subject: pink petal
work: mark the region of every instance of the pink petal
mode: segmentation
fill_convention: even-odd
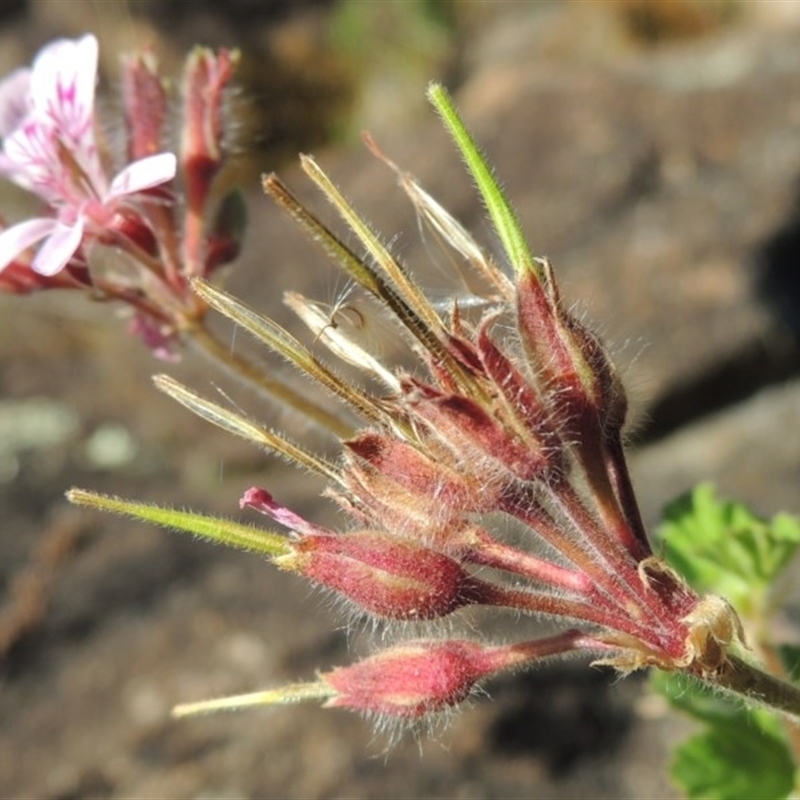
[[[123,169],[113,180],[105,199],[107,201],[125,195],[145,190],[172,180],[176,174],[177,160],[173,153],[166,152],[144,158],[134,162]]]
[[[0,272],[4,269],[29,247],[50,235],[59,223],[53,218],[35,218],[18,224],[5,230],[0,233]]]
[[[31,265],[33,270],[44,276],[53,276],[65,267],[80,245],[83,237],[84,224],[81,218],[72,227],[58,222],[47,240],[37,253]]]
[[[240,508],[249,507],[266,515],[285,527],[300,535],[312,535],[331,536],[331,531],[322,527],[315,525],[301,517],[286,507],[280,504],[264,489],[257,487],[251,487],[244,494],[240,500]]]

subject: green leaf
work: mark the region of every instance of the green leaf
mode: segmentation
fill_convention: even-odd
[[[666,559],[700,592],[710,591],[727,597],[742,614],[748,615],[762,603],[770,586],[795,553],[800,543],[800,519],[781,513],[769,521],[756,516],[743,505],[727,500],[718,500],[711,485],[700,485],[668,506],[659,534],[666,547]]]
[[[789,796],[795,783],[795,765],[777,719],[766,711],[734,707],[695,682],[681,676],[657,673],[652,676],[652,688],[667,697],[672,705],[706,724],[705,729],[677,746],[671,768],[671,777],[691,800],[731,800],[754,799],[775,800]]]
[[[685,741],[676,750],[671,772],[673,780],[684,789],[688,798],[702,798],[706,800],[739,800],[743,798],[771,800],[788,797],[794,784],[794,766],[789,752],[782,740],[747,727],[743,724],[715,725]]]
[[[745,618],[762,621],[769,616],[768,600],[770,587],[795,554],[800,543],[800,520],[783,513],[768,521],[757,516],[741,504],[717,498],[711,485],[701,485],[668,506],[659,534],[664,543],[666,559],[699,591],[724,595]],[[656,674],[651,681],[655,690],[668,697],[670,704],[703,723],[703,729],[677,747],[671,769],[673,779],[691,799],[736,800],[743,798],[787,798],[795,785],[795,764],[779,719],[765,710],[737,707],[686,676]],[[779,653],[789,672],[796,674],[800,663],[800,647],[782,647]]]
[[[800,645],[782,644],[777,647],[778,654],[789,679],[796,682],[800,676]]]

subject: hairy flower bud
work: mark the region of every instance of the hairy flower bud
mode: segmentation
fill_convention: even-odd
[[[224,132],[223,101],[224,91],[231,79],[239,58],[238,52],[222,50],[215,54],[207,48],[194,48],[187,61],[183,81],[184,111],[184,126],[182,134],[181,155],[186,184],[187,204],[192,208],[200,208],[205,202],[211,182],[223,162],[223,136]]]
[[[129,159],[133,160],[156,154],[162,149],[168,102],[164,79],[159,74],[157,61],[152,51],[144,51],[132,56],[124,57],[122,61],[121,78],[122,101],[125,117],[128,140],[127,146]]]
[[[366,470],[359,464],[351,463],[348,468],[358,475],[359,481],[365,485],[370,485],[370,474],[373,470],[380,478],[386,478],[396,485],[397,501],[404,505],[433,502],[441,511],[441,516],[484,510],[491,500],[485,486],[473,475],[457,471],[441,459],[435,459],[408,443],[372,432],[367,432],[345,443],[347,449],[366,465]],[[387,481],[380,481],[384,491],[388,490]],[[446,451],[441,447],[442,456]]]
[[[258,705],[289,704],[310,700],[324,700],[325,707],[340,707],[373,715],[413,721],[456,705],[465,700],[479,682],[500,672],[531,664],[541,659],[582,649],[604,652],[608,649],[605,644],[576,630],[569,630],[554,636],[507,645],[487,646],[468,640],[414,640],[390,648],[349,666],[322,673],[315,682],[293,684],[279,688],[179,705],[172,712],[178,717],[193,714]]]
[[[322,585],[338,592],[367,612],[386,618],[405,620],[426,620],[448,615],[460,607],[479,600],[481,583],[471,577],[454,559],[410,540],[374,531],[359,531],[346,534],[308,535],[292,545],[291,552],[274,560],[279,567],[300,573]]]
[[[457,465],[468,459],[475,473],[480,472],[480,462],[475,460],[476,456],[488,456],[492,462],[498,462],[517,478],[528,481],[541,476],[548,463],[539,442],[528,436],[523,440],[515,431],[511,430],[477,402],[463,395],[443,393],[417,380],[407,379],[403,386],[414,412],[427,421],[438,437],[444,438],[452,452]]]
[[[430,639],[409,642],[382,652],[347,667],[336,669],[321,678],[338,693],[326,702],[326,707],[340,707],[367,712],[410,718],[416,718],[460,703],[467,697],[479,679],[494,671],[492,662],[487,665],[483,647],[476,643],[462,640],[436,641]]]
[[[576,631],[568,631],[557,636],[510,645],[486,646],[467,640],[415,640],[393,647],[347,667],[339,668],[320,676],[322,682],[335,690],[336,694],[325,702],[326,707],[342,707],[366,712],[413,719],[456,705],[466,699],[478,682],[499,672],[552,655],[571,651],[589,640]]]
[[[555,284],[545,262],[543,278],[529,270],[520,274],[518,281],[517,307],[520,336],[545,392],[557,396],[559,406],[564,409],[564,422],[577,424],[579,429],[586,428],[586,419],[600,417],[603,400],[603,386],[584,350],[586,340],[583,329],[576,319],[564,310]],[[574,439],[577,431],[571,434]]]

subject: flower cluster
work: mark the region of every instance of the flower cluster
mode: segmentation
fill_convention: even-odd
[[[206,280],[237,256],[246,220],[238,191],[218,197],[219,174],[227,161],[225,98],[238,55],[196,48],[185,61],[178,125],[168,122],[169,97],[152,51],[124,58],[120,75],[125,154],[113,156],[94,107],[99,44],[92,35],[49,44],[32,63],[0,81],[0,174],[40,201],[33,218],[0,223],[0,291],[19,294],[54,288],[84,289],[93,299],[122,301],[133,313],[131,327],[159,357],[174,357],[177,343],[194,343],[232,372],[327,430],[342,450],[338,461],[316,454],[269,427],[209,400],[162,374],[155,379],[157,387],[203,418],[328,480],[327,495],[350,521],[345,531],[334,531],[305,519],[258,486],[245,491],[240,506],[267,516],[281,531],[74,490],[67,494],[74,503],[123,514],[256,553],[338,596],[349,609],[392,632],[375,654],[304,683],[176,707],[176,714],[314,699],[386,720],[426,721],[461,703],[490,676],[567,655],[584,654],[623,673],[650,666],[691,676],[714,687],[800,719],[800,690],[761,670],[747,655],[740,619],[722,596],[697,594],[649,547],[622,449],[627,397],[604,346],[562,300],[548,261],[533,257],[510,205],[443,88],[433,85],[429,95],[479,188],[503,251],[496,259],[409,175],[398,170],[367,136],[367,146],[394,171],[420,217],[477,293],[444,309],[431,301],[407,267],[387,248],[311,157],[301,157],[302,168],[339,214],[365,254],[354,251],[302,204],[275,174],[263,177],[264,189],[342,269],[370,310],[347,304],[332,312],[294,292],[285,301],[314,335],[310,346]],[[305,392],[236,354],[205,325],[210,308],[226,316],[319,385],[319,392]],[[385,362],[358,335],[373,313],[382,315],[408,351],[402,369]],[[547,620],[553,633],[534,635],[520,624],[516,638],[501,638],[492,622],[503,612],[514,622],[527,616]],[[336,361],[360,371],[364,380],[348,381]],[[176,154],[166,148],[167,131],[178,128]]]
[[[182,136],[178,156],[165,150],[168,97],[153,54],[148,52],[124,61],[122,71],[122,103],[127,140],[123,167],[113,175],[110,154],[94,107],[99,44],[93,35],[76,40],[57,40],[41,50],[30,68],[17,69],[0,84],[0,174],[37,197],[42,206],[40,215],[6,227],[0,234],[0,290],[19,294],[53,288],[88,289],[94,298],[121,300],[134,310],[132,327],[159,356],[169,356],[178,334],[198,323],[206,309],[189,288],[189,279],[207,275],[237,255],[242,226],[235,213],[242,205],[233,194],[218,204],[215,218],[208,223],[213,179],[224,163],[223,93],[232,76],[237,54],[224,51],[215,54],[199,47],[188,57],[182,83]],[[116,259],[92,257],[97,245],[116,251]],[[178,202],[181,189],[185,200]]]
[[[283,534],[73,491],[73,501],[135,516],[263,554],[281,569],[292,571],[339,595],[363,614],[387,624],[414,622],[412,636],[352,665],[321,674],[314,682],[178,707],[177,714],[310,698],[382,717],[416,720],[461,703],[481,681],[501,671],[523,668],[553,656],[584,652],[624,673],[650,665],[731,684],[732,647],[742,641],[739,619],[723,598],[697,595],[649,548],[623,453],[622,432],[626,414],[625,391],[604,346],[562,302],[549,263],[532,256],[511,208],[445,92],[435,85],[429,94],[477,182],[515,277],[509,278],[469,233],[411,177],[398,171],[368,139],[369,146],[395,171],[419,214],[487,288],[476,319],[455,302],[446,314],[431,302],[399,259],[385,246],[311,157],[302,157],[302,165],[364,247],[367,257],[360,257],[306,208],[274,174],[264,177],[264,190],[304,228],[394,323],[417,362],[413,369],[390,369],[310,301],[294,293],[288,302],[331,354],[361,369],[375,392],[348,381],[284,329],[206,281],[192,281],[198,296],[307,374],[362,422],[341,436],[342,458],[334,464],[259,424],[202,397],[163,375],[155,379],[159,388],[210,421],[329,479],[328,494],[353,521],[348,531],[334,532],[303,519],[257,486],[244,493],[242,505],[266,515],[288,532]],[[562,622],[563,632],[514,642],[495,641],[489,630],[463,639],[436,622],[461,614],[466,607],[493,608]]]

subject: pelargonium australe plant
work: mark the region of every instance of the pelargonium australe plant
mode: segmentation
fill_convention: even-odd
[[[176,161],[161,151],[166,100],[150,55],[124,62],[123,96],[129,135],[127,165],[111,180],[96,140],[93,100],[96,42],[90,37],[45,48],[30,73],[16,74],[0,88],[5,174],[42,198],[44,214],[0,234],[4,287],[15,292],[74,284],[129,304],[159,350],[173,340],[207,336],[200,324],[209,307],[228,317],[316,382],[324,402],[304,398],[248,366],[233,365],[239,373],[329,428],[342,450],[335,462],[161,375],[156,386],[205,419],[327,479],[327,495],[351,522],[338,532],[305,519],[258,486],[246,490],[240,504],[271,519],[279,531],[72,490],[72,502],[136,517],[253,552],[343,598],[348,606],[383,625],[414,621],[400,638],[359,662],[325,672],[306,683],[180,706],[176,714],[312,699],[386,719],[423,720],[460,704],[488,677],[566,655],[583,654],[624,674],[649,666],[690,676],[712,687],[799,717],[800,691],[757,667],[747,649],[737,614],[723,596],[695,591],[652,549],[642,523],[622,448],[627,399],[620,378],[602,343],[562,302],[550,264],[532,255],[513,210],[444,89],[434,84],[428,93],[479,188],[503,251],[498,257],[487,254],[473,237],[415,181],[368,144],[394,170],[420,216],[484,288],[476,317],[462,300],[442,311],[309,156],[301,165],[362,245],[364,256],[350,247],[302,204],[275,174],[263,177],[264,189],[380,307],[407,345],[414,366],[392,367],[300,294],[289,295],[289,303],[333,357],[361,371],[363,386],[348,380],[288,331],[206,280],[219,264],[232,258],[237,240],[208,208],[212,178],[222,164],[225,123],[221,98],[235,58],[199,50],[190,56],[185,77],[181,149],[182,197],[172,175]],[[478,607],[548,619],[560,631],[512,641],[496,639],[487,627],[456,636],[457,626],[438,624]],[[95,271],[91,256],[95,246],[113,246],[135,264],[136,281]]]

